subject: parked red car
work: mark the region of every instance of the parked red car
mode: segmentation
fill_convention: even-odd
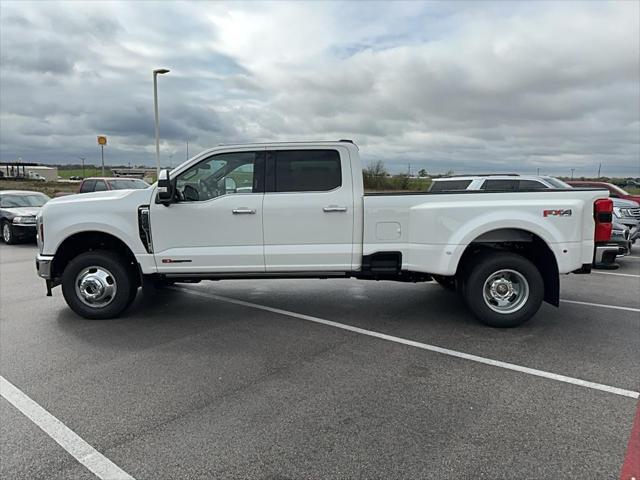
[[[91,177],[83,180],[78,191],[80,193],[86,193],[99,191],[133,189],[145,189],[150,185],[141,179],[117,177]]]
[[[565,182],[576,187],[599,188],[603,189],[607,189],[610,193],[610,197],[615,198],[619,198],[623,199],[630,200],[640,203],[640,195],[634,195],[630,194],[623,189],[611,183],[606,182],[594,181],[578,181],[570,180]]]

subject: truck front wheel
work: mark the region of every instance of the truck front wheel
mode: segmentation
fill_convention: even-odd
[[[127,308],[134,300],[137,287],[132,277],[131,270],[123,259],[113,252],[96,250],[80,254],[69,262],[62,275],[62,289],[64,298],[71,309],[79,315],[88,319],[106,319],[115,318]]]
[[[471,310],[483,323],[495,327],[514,327],[522,324],[531,318],[539,309],[544,296],[544,283],[539,271],[534,264],[527,259],[519,255],[507,252],[497,252],[484,255],[473,265],[468,270],[463,293],[466,303]]]

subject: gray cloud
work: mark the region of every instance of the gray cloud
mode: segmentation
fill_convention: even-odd
[[[159,79],[163,158],[183,158],[187,137],[193,152],[216,144],[243,141],[350,138],[359,142],[364,160],[383,159],[392,170],[406,169],[407,163],[433,171],[518,171],[566,174],[570,168],[592,175],[601,161],[604,173],[640,176],[640,6],[636,3],[522,3],[486,2],[422,3],[418,2],[370,3],[103,3],[3,2],[0,23],[0,157],[48,162],[75,161],[77,156],[97,155],[96,134],[109,134],[108,159],[112,162],[153,162],[152,69],[165,65],[173,71]]]

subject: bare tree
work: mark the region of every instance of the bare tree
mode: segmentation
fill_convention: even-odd
[[[388,173],[382,160],[378,160],[371,163],[363,169],[363,177],[365,188],[376,189],[380,189],[384,187]]]

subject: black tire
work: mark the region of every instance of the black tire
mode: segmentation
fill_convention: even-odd
[[[97,250],[80,254],[69,262],[62,275],[62,289],[64,298],[71,309],[80,316],[89,319],[112,319],[120,315],[134,301],[137,291],[137,286],[135,282],[128,262],[118,255],[109,251]],[[92,267],[98,267],[101,272],[108,272],[107,281],[114,282],[110,284],[115,286],[115,293],[111,296],[106,298],[103,302],[109,302],[104,305],[98,303],[94,306],[89,305],[82,300],[76,289],[76,281],[81,273],[87,269],[91,272]]]
[[[466,276],[464,283],[463,296],[469,308],[479,320],[490,326],[502,328],[508,328],[521,325],[531,318],[539,309],[544,296],[544,284],[541,274],[533,263],[527,259],[519,255],[507,252],[498,252],[481,255],[465,272]],[[506,306],[501,306],[491,293],[491,285],[495,286],[495,296],[504,293]],[[495,273],[494,281],[487,285],[487,300],[485,300],[485,282],[489,281]],[[524,292],[526,289],[527,295],[514,292]],[[496,309],[505,309],[497,312]],[[511,298],[514,302],[510,305]],[[507,290],[503,292],[498,289]]]
[[[454,292],[457,290],[456,285],[456,281],[455,277],[442,276],[438,275],[432,275],[433,279],[443,288],[446,290]]]
[[[133,273],[130,273],[130,277],[132,280],[130,291],[128,299],[127,308],[134,302],[137,295],[138,291],[139,284],[134,281],[133,277]]]
[[[17,240],[13,227],[9,222],[2,222],[2,237],[5,243],[9,245],[15,244]]]

